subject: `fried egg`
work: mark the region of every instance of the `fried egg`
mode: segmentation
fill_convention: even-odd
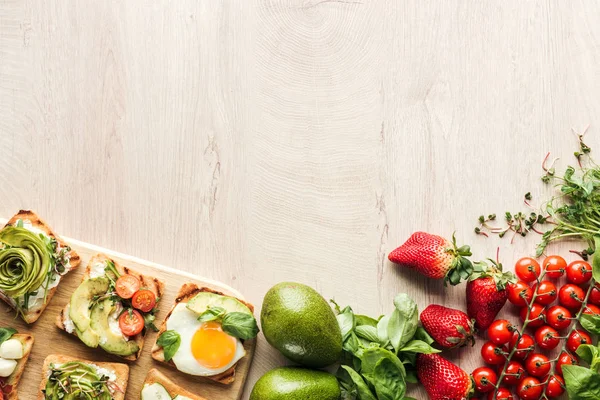
[[[167,321],[167,330],[172,330],[178,333],[181,339],[180,345],[172,360],[179,371],[198,376],[211,376],[219,374],[227,370],[237,363],[246,353],[240,340],[225,333],[222,329],[220,323],[213,321],[199,323],[197,314],[186,308],[185,304],[179,303],[174,309]]]

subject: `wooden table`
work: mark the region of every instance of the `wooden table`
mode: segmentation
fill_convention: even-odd
[[[539,179],[541,161],[548,150],[569,164],[577,142],[570,129],[582,130],[589,123],[588,144],[600,148],[600,74],[600,6],[596,1],[562,2],[399,1],[270,0],[37,2],[0,0],[0,215],[7,217],[24,206],[35,209],[64,235],[225,282],[242,291],[260,309],[262,296],[275,282],[294,279],[316,287],[324,296],[374,316],[391,309],[393,295],[405,291],[418,300],[421,307],[433,302],[464,308],[464,286],[444,289],[442,284],[393,268],[385,256],[417,229],[449,236],[456,230],[459,242],[472,244],[475,258],[493,257],[499,245],[501,260],[510,268],[519,256],[532,253],[537,237],[515,243],[474,236],[473,229],[479,214],[521,209],[523,194],[531,190],[536,200],[545,190]],[[285,362],[261,337],[246,393],[264,372]],[[450,357],[469,371],[480,363],[477,348],[454,352]],[[413,397],[425,398],[424,392],[412,391]]]

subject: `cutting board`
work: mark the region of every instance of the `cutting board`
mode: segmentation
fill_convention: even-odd
[[[155,325],[160,325],[172,306],[181,285],[187,282],[193,282],[242,299],[244,298],[238,291],[222,283],[95,246],[90,244],[62,237],[81,257],[81,265],[62,279],[57,291],[51,302],[37,322],[28,325],[19,318],[15,318],[13,313],[5,303],[0,302],[0,326],[12,326],[21,333],[29,333],[34,336],[35,342],[30,358],[18,388],[19,400],[36,400],[42,376],[41,366],[47,355],[57,353],[80,357],[85,360],[123,362],[120,358],[106,354],[100,349],[92,349],[87,347],[76,338],[58,329],[55,325],[55,318],[69,301],[71,295],[81,282],[84,270],[90,258],[97,253],[104,253],[127,267],[145,274],[153,276],[165,282],[165,292],[160,304]],[[230,385],[222,385],[184,374],[154,361],[151,357],[151,349],[156,339],[156,332],[148,332],[141,358],[134,362],[127,362],[130,367],[129,382],[126,393],[126,400],[138,400],[147,372],[152,368],[157,368],[181,386],[210,400],[237,400],[241,397],[254,353],[256,340],[245,341],[244,346],[247,354],[237,365],[235,381]]]

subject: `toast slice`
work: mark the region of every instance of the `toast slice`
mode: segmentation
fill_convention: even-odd
[[[141,274],[121,265],[115,260],[104,254],[97,254],[91,258],[86,268],[82,281],[89,279],[93,269],[96,264],[102,264],[108,261],[112,261],[120,274],[130,274],[138,278],[141,283],[141,287],[151,290],[157,297],[157,306],[164,292],[164,282],[156,278]],[[67,304],[61,311],[56,320],[57,327],[64,331],[77,337],[75,330],[67,329],[68,324],[69,304]],[[130,337],[130,340],[134,340],[139,346],[137,353],[127,356],[116,356],[130,361],[134,361],[138,359],[142,352],[145,339],[144,331],[140,334]]]
[[[30,210],[21,210],[9,220],[5,226],[12,226],[16,224],[18,220],[29,221],[32,227],[41,231],[58,242],[61,248],[68,247],[67,243],[54,232],[45,221],[40,218],[36,213]],[[48,290],[45,302],[40,302],[31,307],[21,315],[24,321],[29,324],[35,322],[40,316],[50,302],[56,291],[58,286],[55,286]],[[72,248],[68,253],[70,267],[63,273],[63,276],[78,267],[80,263],[80,257]],[[0,290],[0,298],[17,312],[17,308],[15,300]],[[59,275],[56,279],[62,279]]]
[[[157,340],[166,330],[167,322],[176,306],[180,303],[186,303],[201,292],[209,292],[225,296],[229,296],[225,294],[206,287],[201,287],[194,283],[185,283],[179,290],[175,303],[165,318],[161,325],[157,336]],[[202,377],[223,384],[231,384],[235,379],[235,371],[236,365],[233,365],[231,368],[217,375]],[[152,358],[158,361],[177,369],[176,365],[172,360],[166,361],[164,357],[164,352],[162,347],[155,343],[152,349]],[[248,307],[251,312],[254,312],[254,306],[240,299],[236,299]]]
[[[13,373],[9,376],[5,378],[0,378],[0,391],[2,391],[6,400],[18,400],[18,385],[30,355],[34,342],[33,336],[28,334],[21,334],[17,333],[12,336],[11,339],[17,339],[23,344],[23,357],[17,361],[17,365]]]
[[[192,393],[182,388],[168,378],[162,373],[156,369],[152,368],[148,373],[145,380],[144,385],[150,385],[154,383],[158,383],[166,389],[172,399],[179,395],[184,396],[193,400],[206,400],[205,398]]]
[[[113,372],[116,376],[115,384],[117,388],[112,395],[112,400],[124,400],[129,377],[129,368],[127,364],[104,362],[98,362],[83,360],[73,357],[63,355],[53,354],[46,357],[42,369],[42,381],[39,387],[39,393],[37,399],[42,400],[46,399],[42,391],[46,386],[50,373],[50,364],[62,364],[73,361],[78,361],[96,366]]]

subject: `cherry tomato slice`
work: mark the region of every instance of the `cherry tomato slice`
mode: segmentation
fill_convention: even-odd
[[[138,311],[129,309],[124,311],[119,318],[119,326],[124,335],[129,336],[134,336],[142,332],[144,325],[144,320],[142,316]]]
[[[137,309],[143,312],[149,312],[155,307],[156,303],[156,297],[154,293],[149,290],[144,289],[138,291],[133,295],[132,302],[132,306]]]
[[[124,299],[130,299],[140,288],[141,284],[140,280],[136,277],[130,274],[126,274],[119,277],[116,282],[115,287],[118,296]]]

